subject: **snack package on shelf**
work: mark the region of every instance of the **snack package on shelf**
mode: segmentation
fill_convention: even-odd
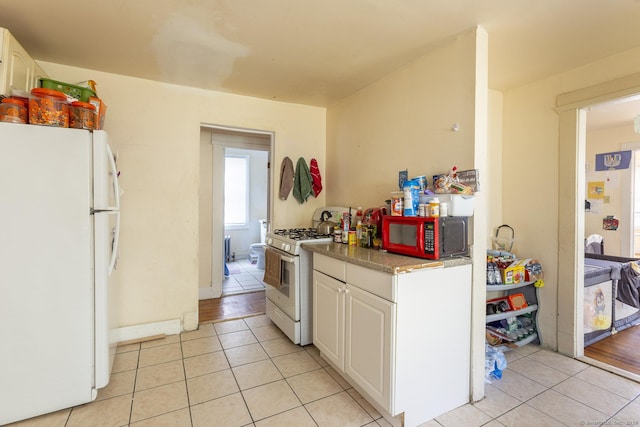
[[[444,194],[455,194],[472,195],[479,190],[478,170],[475,169],[460,171],[454,165],[451,170],[447,174],[435,175],[433,177],[433,187],[435,193]]]

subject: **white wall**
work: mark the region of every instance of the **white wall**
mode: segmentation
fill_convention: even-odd
[[[126,326],[180,319],[187,330],[196,329],[198,304],[199,154],[201,124],[217,124],[241,128],[267,130],[275,133],[275,157],[278,171],[282,157],[289,156],[295,161],[300,156],[317,158],[322,174],[325,167],[324,149],[326,109],[299,105],[282,103],[248,97],[172,85],[50,63],[40,62],[41,66],[52,79],[75,82],[91,79],[96,80],[98,93],[108,105],[105,127],[117,146],[118,161],[124,193],[122,201],[122,234],[119,273],[122,295],[119,311],[119,325]],[[275,201],[273,207],[274,226],[283,227],[309,220],[315,208],[324,205],[324,192],[319,197],[302,206],[291,197],[286,201]],[[279,174],[275,173],[275,183],[279,186]]]

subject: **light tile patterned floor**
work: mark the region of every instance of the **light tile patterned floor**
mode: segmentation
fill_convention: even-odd
[[[257,291],[266,289],[262,280],[264,276],[264,269],[257,268],[257,264],[252,264],[249,259],[241,259],[239,260],[227,263],[230,273],[231,274],[222,281],[222,291],[223,295],[231,295]]]
[[[314,345],[303,347],[292,344],[264,315],[225,322],[202,324],[198,330],[154,341],[119,347],[110,384],[100,392],[95,402],[17,423],[12,427],[164,427],[221,427],[390,426],[343,378],[322,360]],[[423,427],[450,427],[501,426],[524,427],[619,425],[635,427],[640,419],[640,384],[535,346],[530,345],[507,353],[508,366],[502,379],[486,386],[486,398],[474,404],[467,404],[425,423]]]

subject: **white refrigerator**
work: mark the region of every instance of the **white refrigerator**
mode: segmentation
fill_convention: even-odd
[[[98,389],[108,385],[116,344],[115,331],[117,287],[111,280],[117,260],[120,223],[118,173],[106,132],[8,123],[0,123],[0,397],[0,425],[89,402],[96,398]]]

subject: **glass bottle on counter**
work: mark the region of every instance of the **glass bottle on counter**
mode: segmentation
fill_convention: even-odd
[[[367,214],[367,215],[362,223],[361,230],[361,237],[359,241],[358,245],[365,248],[371,248],[373,245],[373,239],[377,237],[377,225],[371,221],[371,214]]]

